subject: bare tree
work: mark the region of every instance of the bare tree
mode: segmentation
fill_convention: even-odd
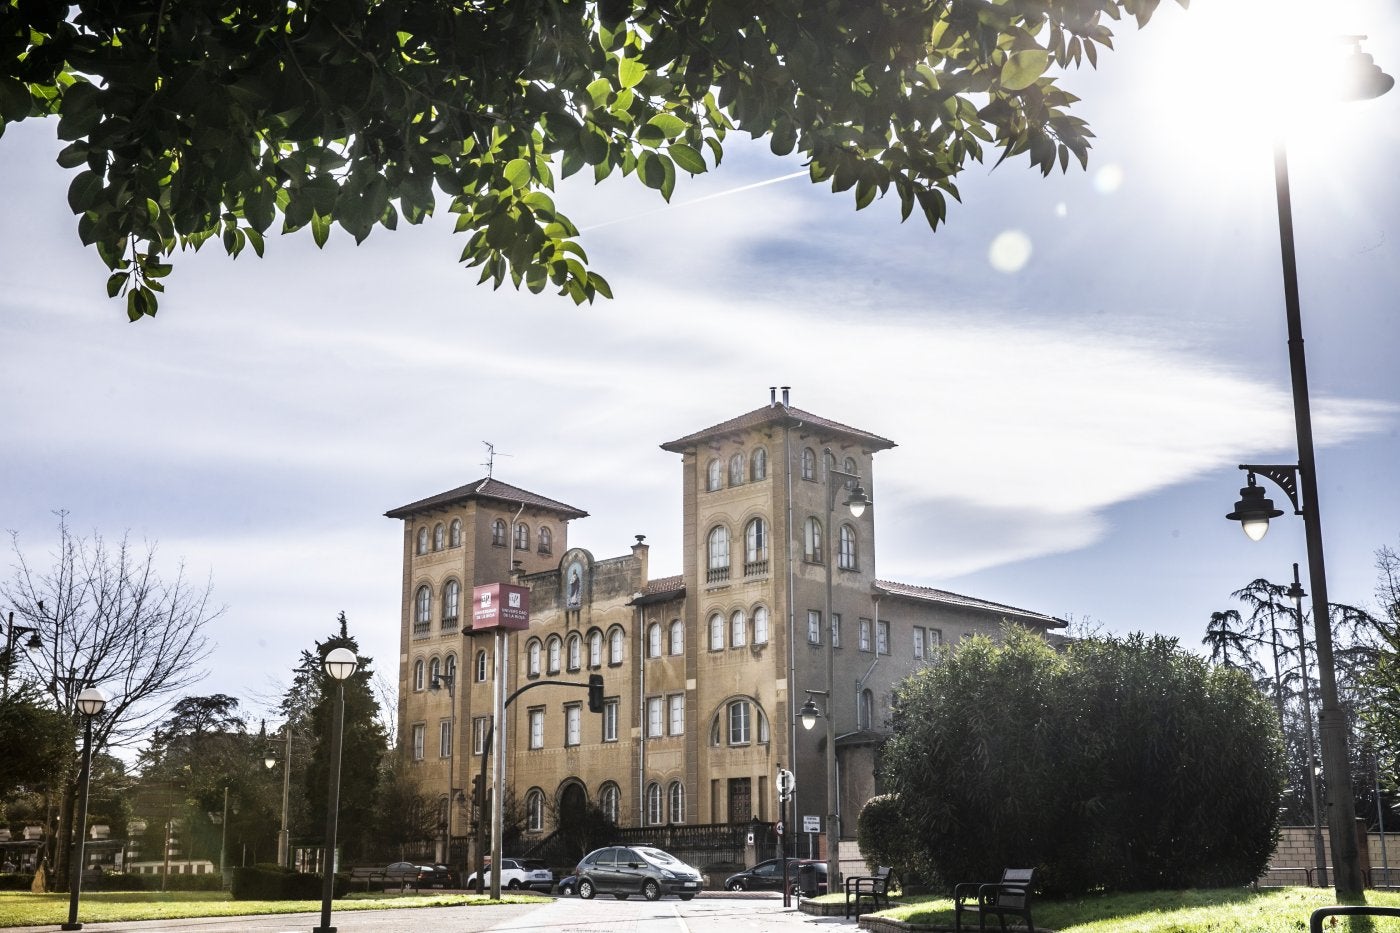
[[[210,604],[211,585],[192,585],[180,564],[169,581],[158,573],[154,543],[138,549],[125,536],[113,547],[98,533],[87,539],[73,534],[64,511],[58,513],[58,545],[46,567],[37,565],[24,554],[17,533],[11,532],[14,560],[13,577],[0,584],[0,595],[28,625],[37,629],[42,647],[30,654],[17,674],[48,696],[57,712],[76,718],[76,696],[88,685],[98,686],[109,697],[104,711],[93,723],[93,752],[134,743],[148,732],[185,690],[205,677],[202,665],[211,650],[203,631],[223,610]],[[69,828],[74,788],[71,777],[62,794],[62,825]],[[57,855],[63,860],[67,848],[59,845]]]

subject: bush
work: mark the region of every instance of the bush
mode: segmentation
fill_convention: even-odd
[[[21,872],[19,873],[8,873],[0,874],[0,890],[14,890],[31,891],[34,876],[32,872]]]
[[[897,693],[893,737],[883,752],[882,778],[897,798],[895,817],[878,809],[870,818],[909,842],[908,862],[926,869],[945,883],[995,880],[1005,867],[1036,867],[1039,888],[1058,893],[1247,884],[1263,872],[1277,839],[1279,802],[1283,784],[1283,754],[1277,724],[1265,699],[1236,671],[1212,668],[1168,638],[1137,636],[1074,643],[1062,657],[1032,633],[1013,628],[1001,647],[986,639],[970,639],[903,683]],[[901,852],[882,848],[896,863]]]
[[[906,890],[926,880],[930,870],[917,842],[917,829],[907,823],[900,799],[894,795],[885,794],[871,798],[861,809],[857,823],[857,837],[861,852],[865,855],[871,873],[881,866],[890,866],[903,882]]]
[[[270,865],[258,865],[251,867],[236,867],[233,874],[232,897],[236,900],[319,900],[322,896],[322,875],[297,872],[288,868]],[[350,889],[350,880],[348,874],[337,874],[334,883],[334,897],[344,897]]]

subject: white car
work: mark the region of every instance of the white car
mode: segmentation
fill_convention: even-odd
[[[547,893],[552,890],[554,882],[553,872],[540,860],[507,858],[502,860],[501,875],[501,885],[503,889],[518,890],[523,888],[539,890]],[[467,879],[465,886],[469,890],[480,890],[475,871]],[[485,885],[490,886],[491,870],[489,865],[485,872]]]

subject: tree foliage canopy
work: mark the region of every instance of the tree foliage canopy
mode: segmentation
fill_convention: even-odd
[[[1035,866],[1044,889],[1062,892],[1149,889],[1249,883],[1263,871],[1276,843],[1283,754],[1271,707],[1238,671],[1212,667],[1162,636],[1095,639],[1072,644],[1062,656],[1029,632],[1013,628],[1001,647],[985,639],[968,640],[902,684],[897,695],[893,738],[884,750],[882,770],[886,785],[895,795],[911,845],[903,868],[948,883],[996,878],[1005,866]]]
[[[801,153],[814,180],[853,194],[858,209],[893,189],[905,218],[918,209],[933,228],[943,221],[958,172],[989,149],[1027,158],[1044,173],[1086,160],[1091,134],[1053,74],[1113,46],[1109,21],[1127,14],[1145,25],[1160,0],[892,0],[863,4],[777,0],[756,4],[731,0],[524,0],[470,4],[444,0],[334,0],[312,4],[267,0],[0,0],[0,126],[33,116],[58,116],[62,166],[77,170],[68,193],[83,244],[94,246],[110,269],[109,295],[125,294],[130,319],[154,314],[173,251],[215,239],[234,257],[250,245],[258,254],[279,215],[283,233],[307,228],[320,246],[335,223],[360,242],[377,226],[422,222],[444,199],[468,238],[461,259],[499,287],[506,278],[537,292],[551,285],[577,302],[611,294],[605,279],[588,269],[576,228],[548,196],[558,174],[633,175],[669,199],[679,172],[697,174],[720,162],[728,130],[768,138],[775,154]]]

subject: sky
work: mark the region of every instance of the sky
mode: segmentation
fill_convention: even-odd
[[[571,526],[568,543],[611,558],[646,534],[654,578],[681,572],[681,461],[657,445],[767,404],[770,386],[790,386],[794,406],[895,440],[875,461],[877,575],[1033,609],[1114,632],[1163,632],[1197,649],[1211,612],[1239,606],[1229,594],[1260,576],[1285,584],[1304,553],[1302,520],[1287,515],[1256,545],[1225,519],[1244,481],[1238,463],[1296,463],[1268,119],[1274,97],[1293,106],[1286,123],[1329,585],[1333,602],[1373,603],[1375,550],[1400,544],[1400,377],[1392,359],[1400,342],[1400,93],[1345,107],[1308,102],[1332,35],[1368,34],[1365,49],[1391,74],[1400,73],[1400,7],[1388,0],[1348,0],[1287,15],[1282,2],[1196,0],[1189,12],[1164,4],[1146,30],[1116,23],[1117,50],[1062,79],[1096,134],[1089,167],[1043,178],[1021,160],[968,167],[944,228],[901,222],[894,197],[856,213],[851,196],[810,184],[800,162],[733,134],[719,169],[679,181],[670,205],[632,179],[566,181],[557,197],[617,298],[578,308],[565,298],[478,287],[445,211],[423,227],[376,232],[359,248],[339,229],[321,251],[306,234],[269,238],[267,257],[231,260],[214,246],[177,256],[158,317],[129,325],[122,302],[105,298],[106,268],[78,242],[51,122],[10,125],[0,141],[0,525],[40,564],[55,545],[58,509],[78,533],[156,543],[161,569],[210,580],[223,612],[208,632],[216,645],[199,692],[240,695],[255,717],[288,680],[300,651],[332,633],[340,610],[381,672],[397,668],[402,530],[384,511],[482,477],[490,441],[496,478],[589,511]],[[1311,44],[1293,51],[1290,29]]]

